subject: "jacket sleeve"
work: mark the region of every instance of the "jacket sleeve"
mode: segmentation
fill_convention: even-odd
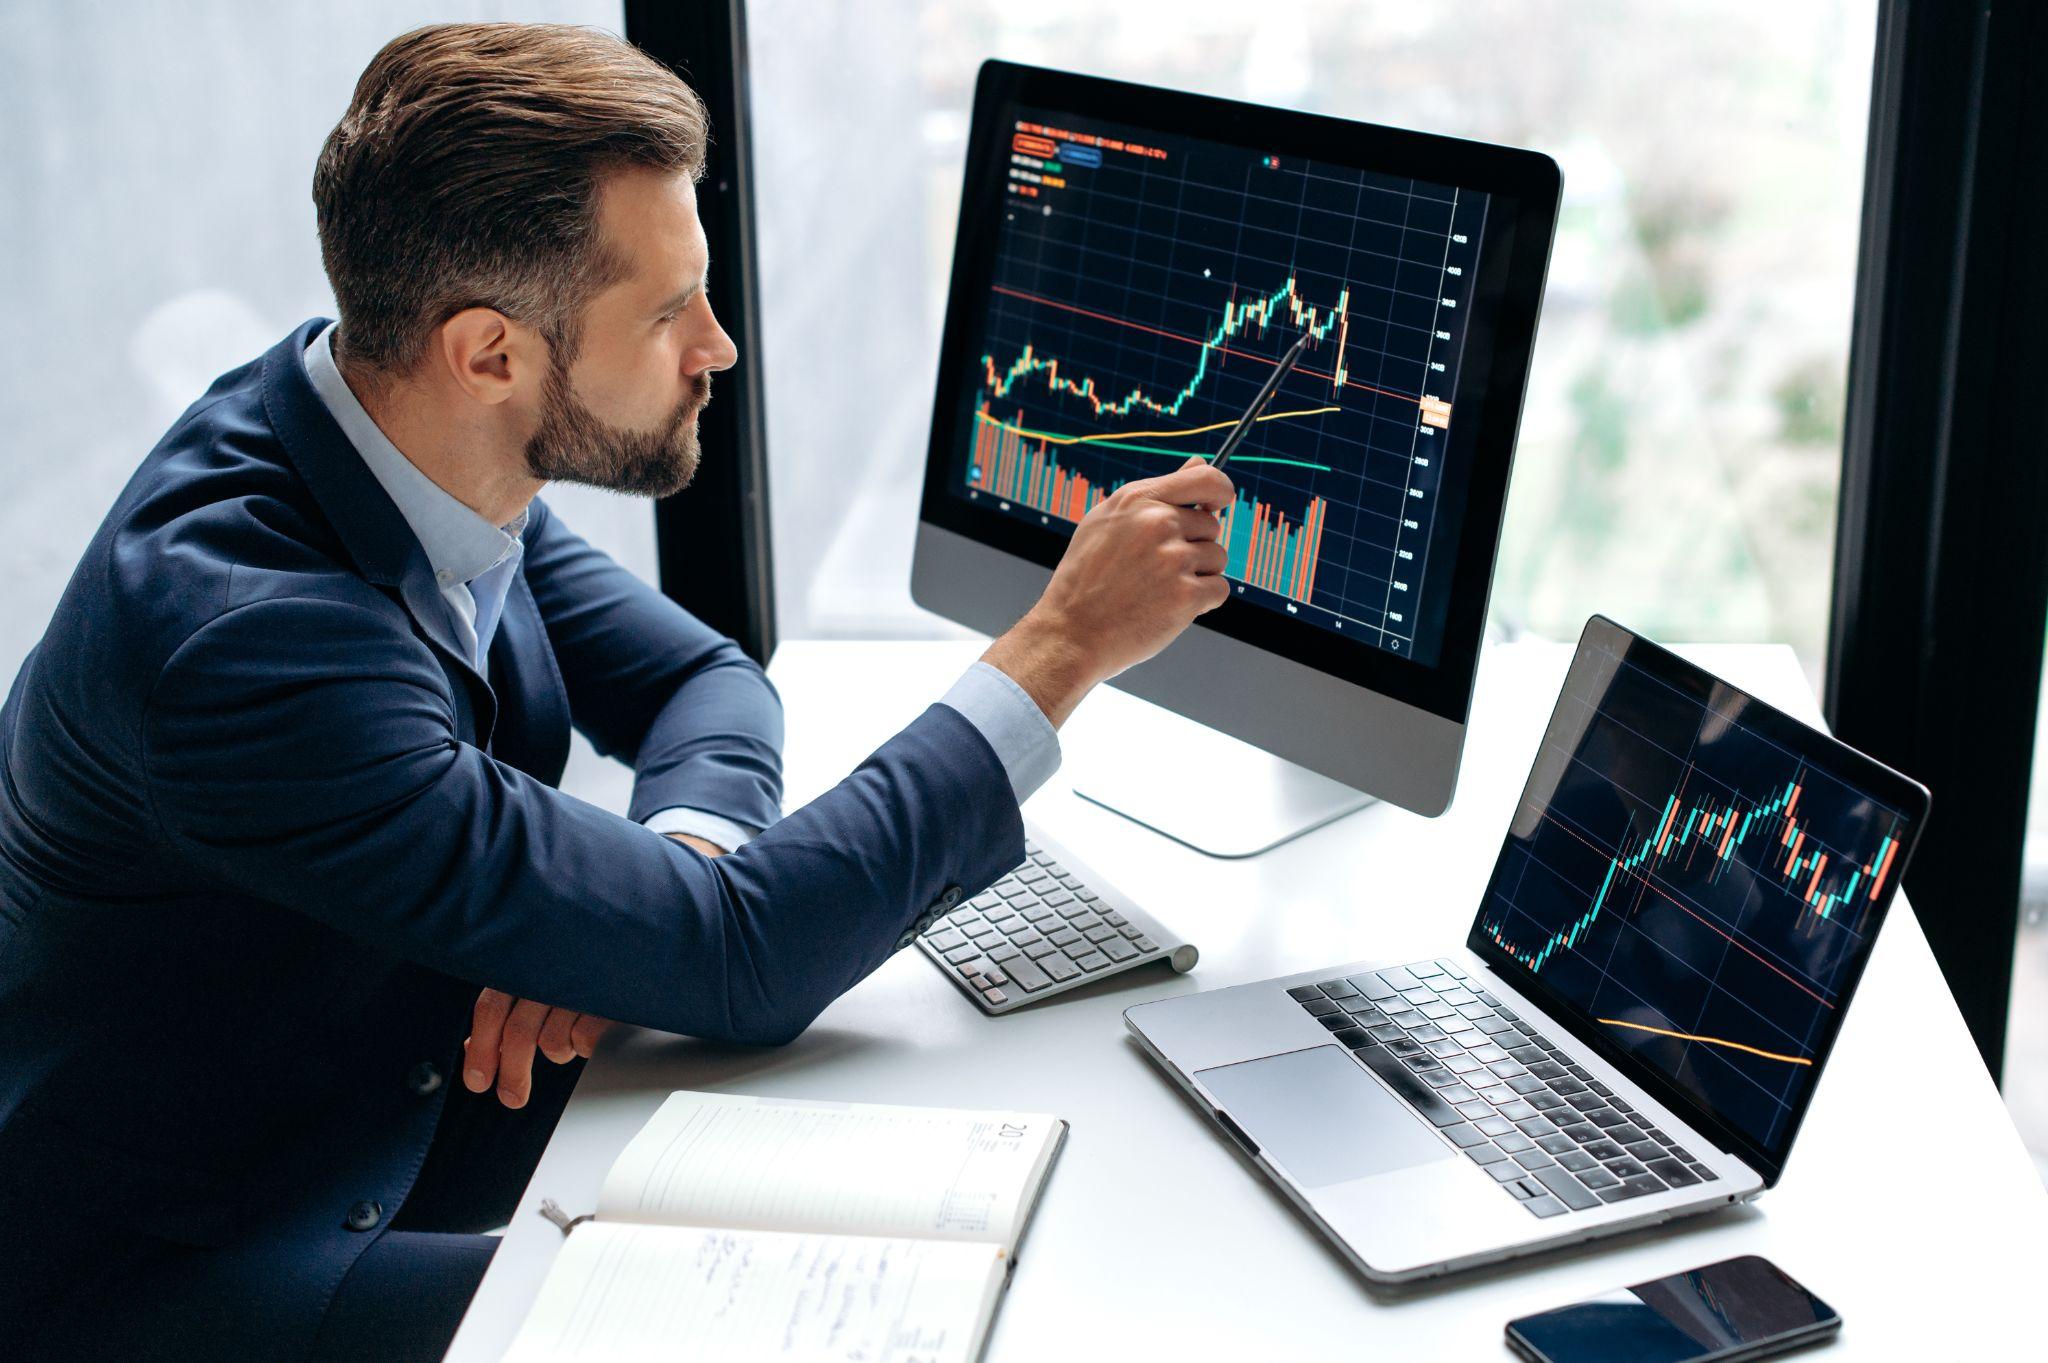
[[[446,679],[424,646],[370,605],[298,598],[244,604],[211,621],[181,645],[162,668],[142,724],[148,796],[164,842],[202,878],[307,915],[408,960],[515,994],[668,1031],[758,1044],[785,1041],[890,955],[951,886],[975,893],[1022,858],[1022,823],[1003,769],[981,734],[950,708],[933,705],[826,794],[726,857],[712,858],[546,786],[456,738]]]
[[[664,807],[689,806],[756,829],[772,824],[780,813],[782,721],[780,702],[759,666],[732,642],[574,534],[538,499],[526,538],[524,572],[560,668],[575,725],[598,750],[633,765],[636,777],[629,816],[638,822]]]

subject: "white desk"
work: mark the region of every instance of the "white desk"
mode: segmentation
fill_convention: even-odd
[[[2048,1291],[2048,1197],[1976,1055],[1912,912],[1895,905],[1781,1186],[1748,1208],[1402,1291],[1371,1287],[1346,1268],[1127,1039],[1120,1011],[1143,1000],[1371,957],[1421,956],[1462,941],[1570,655],[1563,646],[1519,644],[1496,649],[1484,661],[1455,805],[1436,821],[1376,806],[1247,862],[1212,861],[1075,798],[1057,776],[1029,808],[1057,837],[1202,949],[1200,966],[1185,978],[1154,967],[1001,1019],[982,1016],[914,950],[901,953],[835,1004],[792,1046],[761,1052],[636,1031],[616,1038],[590,1062],[448,1356],[463,1363],[497,1359],[517,1330],[562,1238],[535,1210],[546,1195],[574,1213],[590,1209],[609,1163],[670,1090],[682,1088],[896,1103],[1049,1110],[1072,1120],[1072,1136],[1036,1216],[986,1355],[988,1359],[1507,1358],[1500,1331],[1510,1317],[1738,1253],[1767,1254],[1843,1312],[1842,1350],[1879,1358],[2040,1357],[2035,1291]],[[974,643],[786,643],[770,670],[787,706],[789,808],[820,793],[929,702],[979,651]],[[1815,723],[1818,709],[1789,649],[1724,645],[1684,650],[1703,664]],[[1087,701],[1063,735],[1071,753],[1133,701],[1106,691]]]

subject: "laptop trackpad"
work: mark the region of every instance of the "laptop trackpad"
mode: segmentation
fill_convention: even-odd
[[[1386,1091],[1339,1046],[1327,1045],[1199,1071],[1194,1075],[1267,1156],[1303,1187],[1317,1187],[1457,1156],[1418,1115]]]

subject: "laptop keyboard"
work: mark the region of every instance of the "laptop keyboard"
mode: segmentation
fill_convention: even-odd
[[[1547,1217],[1716,1180],[1715,1173],[1541,1034],[1534,1025],[1472,982],[1456,964],[1441,959],[1293,987],[1288,992],[1339,1041],[1535,1216]]]

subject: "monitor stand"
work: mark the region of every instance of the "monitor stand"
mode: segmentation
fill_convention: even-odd
[[[1209,856],[1232,859],[1254,856],[1373,803],[1376,798],[1111,687],[1101,687],[1069,722],[1062,739],[1063,763],[1076,795]]]

